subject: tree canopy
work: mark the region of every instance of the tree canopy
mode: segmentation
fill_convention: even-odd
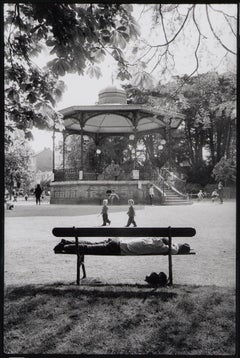
[[[26,138],[31,138],[31,129],[34,125],[39,128],[62,128],[61,115],[54,109],[56,102],[60,100],[65,87],[62,79],[66,73],[88,74],[97,78],[102,74],[100,64],[107,56],[111,56],[117,61],[118,67],[116,77],[122,80],[131,80],[133,85],[142,88],[150,86],[153,76],[162,76],[167,72],[171,75],[176,64],[179,50],[183,51],[187,43],[191,45],[190,57],[195,60],[195,67],[191,73],[184,77],[183,85],[198,70],[202,59],[201,50],[206,58],[204,45],[211,36],[225,51],[224,57],[235,54],[234,41],[229,44],[226,39],[225,34],[236,38],[236,15],[227,4],[221,8],[215,5],[205,4],[149,4],[141,5],[142,9],[138,19],[140,24],[142,18],[148,16],[149,24],[140,35],[140,29],[134,16],[134,7],[130,4],[118,4],[44,3],[33,2],[25,3],[5,4],[5,86],[6,139],[10,139],[9,133],[15,128],[22,129],[25,133]],[[51,58],[48,62],[46,68],[39,68],[33,61],[44,49]],[[223,27],[223,32],[218,28],[216,18]],[[126,48],[131,42],[130,51]]]
[[[23,186],[27,189],[30,184],[33,174],[30,168],[30,159],[32,154],[33,154],[31,150],[24,140],[21,136],[16,136],[15,134],[14,146],[10,146],[6,148],[4,166],[5,186],[11,191],[15,183],[16,184]]]
[[[175,163],[187,163],[188,168],[187,175],[194,181],[199,181],[200,176],[206,180],[211,180],[211,173],[214,166],[224,157],[227,159],[233,158],[236,154],[236,75],[229,72],[222,74],[214,72],[204,74],[192,77],[181,87],[182,82],[186,79],[177,76],[174,81],[156,87],[151,90],[142,91],[131,86],[125,87],[129,97],[133,103],[142,102],[147,106],[156,110],[161,109],[169,109],[177,111],[185,115],[185,118],[181,126],[178,130],[177,136],[173,133],[173,137],[170,144],[168,135],[166,138],[167,142],[162,151],[158,151],[161,136],[155,135],[144,136],[143,140],[147,156],[151,163],[160,167],[168,162],[169,158],[169,147],[171,147],[171,155]],[[175,90],[180,87],[179,91]]]
[[[15,131],[21,129],[28,139],[32,138],[31,130],[34,126],[41,129],[52,128],[62,129],[62,116],[55,109],[65,89],[64,77],[68,72],[99,78],[101,74],[101,63],[110,55],[117,63],[116,77],[122,81],[128,81],[127,89],[130,101],[142,103],[155,109],[162,108],[179,111],[187,117],[180,131],[181,136],[171,142],[173,158],[181,162],[185,158],[196,171],[202,166],[208,164],[212,169],[223,157],[227,159],[235,153],[236,87],[236,78],[231,72],[220,75],[216,72],[221,62],[235,57],[236,51],[237,5],[197,4],[142,4],[140,13],[136,14],[136,4],[117,4],[45,3],[31,2],[5,4],[5,141],[9,144]],[[142,150],[140,156],[147,158],[152,164],[160,166],[166,162],[170,145],[168,141],[160,154],[158,150],[161,136],[146,136],[141,140]],[[216,71],[200,74],[201,65],[208,57],[212,58],[217,47],[222,50],[221,57],[216,65]],[[112,156],[111,151],[117,145],[112,140],[103,144],[102,163],[109,162]],[[191,69],[182,63],[181,68],[185,75],[178,75],[179,63],[179,53],[189,53]],[[49,60],[44,68],[36,66],[35,59],[43,52]],[[125,160],[131,159],[130,149],[123,140],[121,151],[125,153]],[[203,161],[203,147],[208,151],[208,159]],[[143,19],[151,20],[140,29]],[[68,160],[76,161],[74,155]],[[157,85],[153,86],[153,76]]]
[[[87,72],[90,76],[100,76],[101,70],[98,65],[107,54],[113,57],[118,63],[119,70],[118,75],[121,79],[131,78],[125,60],[123,51],[130,38],[136,38],[139,34],[138,26],[131,14],[132,6],[125,4],[76,4],[50,3],[46,6],[42,3],[25,3],[7,4],[5,8],[5,85],[6,140],[10,140],[9,132],[16,128],[24,131],[26,138],[31,137],[31,129],[33,125],[39,128],[61,128],[61,117],[54,107],[56,103],[61,97],[64,87],[64,82],[58,79],[68,72],[83,74]],[[34,58],[46,47],[53,58],[47,63],[47,67],[43,69],[34,64]]]

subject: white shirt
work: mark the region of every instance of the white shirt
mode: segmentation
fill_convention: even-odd
[[[169,247],[168,245],[164,244],[161,238],[136,238],[129,241],[123,242],[125,241],[120,240],[120,246],[121,254],[124,255],[128,255],[159,254],[164,254],[168,253]],[[177,254],[179,249],[177,244],[172,244],[172,254]]]
[[[150,187],[149,190],[149,195],[152,196],[154,195],[154,191],[153,187]]]

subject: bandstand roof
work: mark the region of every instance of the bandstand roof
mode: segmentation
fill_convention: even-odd
[[[127,104],[126,92],[115,87],[108,87],[99,92],[99,101],[97,105],[77,106],[72,106],[61,110],[60,112],[63,116],[64,124],[65,128],[68,133],[76,134],[81,133],[81,128],[84,134],[94,134],[94,133],[110,135],[116,135],[148,133],[154,132],[167,127],[169,123],[172,129],[177,129],[184,118],[184,116],[178,113],[162,110],[155,111],[147,108],[143,105],[137,104]]]

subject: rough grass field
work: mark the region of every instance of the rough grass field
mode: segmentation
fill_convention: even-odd
[[[139,226],[191,226],[196,228],[196,238],[174,238],[175,242],[188,242],[197,254],[190,257],[173,257],[174,286],[154,290],[144,283],[144,277],[154,271],[167,273],[167,258],[158,256],[144,257],[85,257],[87,276],[80,287],[75,286],[76,272],[76,257],[72,255],[54,255],[53,248],[60,240],[54,237],[51,232],[54,226],[101,226],[101,219],[97,216],[100,211],[100,206],[93,207],[69,206],[37,206],[26,204],[17,206],[13,212],[7,212],[5,217],[4,266],[5,293],[4,306],[4,352],[10,354],[46,353],[75,354],[190,354],[209,355],[235,354],[235,312],[236,242],[236,209],[234,200],[226,202],[222,205],[205,201],[184,207],[138,206],[136,221]],[[127,217],[126,212],[127,207],[109,207],[111,226],[125,226]]]
[[[147,289],[139,285],[112,285],[72,287],[59,285],[32,285],[17,288],[9,287],[6,291],[5,320],[5,353],[12,354],[52,354],[56,353],[67,354],[181,354],[212,355],[235,354],[235,297],[234,290],[212,286],[177,286],[170,288]]]

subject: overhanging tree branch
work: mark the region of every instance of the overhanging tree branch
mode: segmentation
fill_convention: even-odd
[[[209,5],[213,11],[221,13],[225,16],[232,18],[237,21],[237,18],[235,17],[236,16],[230,15],[221,10],[215,9],[213,7],[210,3]]]
[[[196,5],[192,5],[188,10],[188,11],[182,24],[179,29],[175,34],[172,39],[167,42],[164,44],[155,45],[151,45],[145,42],[145,44],[151,47],[151,48],[158,47],[164,47],[168,45],[173,42],[182,30],[188,18],[189,14]]]
[[[235,55],[236,55],[236,53],[230,49],[225,45],[223,43],[219,37],[218,37],[213,28],[212,25],[209,15],[208,8],[208,6],[210,5],[206,4],[206,12],[209,25],[212,32],[214,36],[222,46],[223,47],[229,52]]]
[[[158,59],[152,70],[149,72],[152,73],[161,62],[162,59],[165,55],[165,62],[167,62],[168,57],[168,53],[172,58],[174,63],[174,57],[172,53],[170,53],[169,48],[169,44],[168,39],[164,22],[164,20],[162,12],[162,6],[160,3],[159,7],[159,11],[161,22],[162,27],[166,43],[167,43],[166,48],[164,52],[158,56]]]
[[[224,17],[230,28],[235,37],[236,37],[236,33],[235,33],[229,20],[227,16],[225,14]]]
[[[193,21],[198,31],[198,42],[196,48],[194,52],[194,54],[196,61],[196,66],[195,68],[190,75],[188,75],[182,84],[171,94],[172,96],[176,95],[176,94],[184,85],[193,74],[196,73],[199,67],[199,62],[197,53],[200,45],[202,35],[198,25],[196,21],[195,14],[195,7],[193,10]]]

